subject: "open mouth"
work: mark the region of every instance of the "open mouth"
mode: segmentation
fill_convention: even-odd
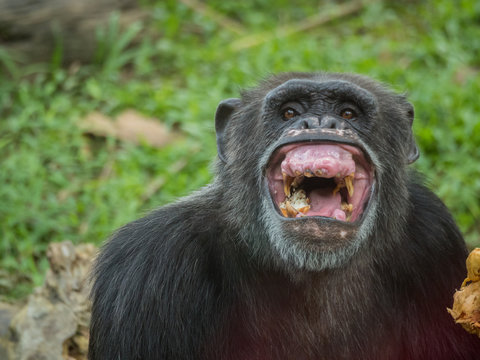
[[[276,150],[269,163],[266,175],[271,196],[278,210],[284,217],[291,218],[318,216],[334,219],[345,222],[353,222],[360,218],[367,206],[374,180],[374,172],[373,167],[362,150],[354,146],[338,143],[309,143],[296,143],[283,146]]]

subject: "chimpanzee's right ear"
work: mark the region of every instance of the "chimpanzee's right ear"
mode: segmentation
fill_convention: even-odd
[[[226,150],[225,148],[226,144],[226,136],[225,131],[227,124],[235,111],[241,104],[241,99],[237,98],[232,98],[221,101],[216,110],[215,119],[215,124],[216,136],[218,155],[221,160],[225,163],[227,163],[227,159],[225,154]]]
[[[412,126],[414,119],[414,108],[412,104],[408,103],[407,104],[408,108],[407,110],[407,114],[410,124],[410,126],[408,138],[406,146],[407,146],[407,160],[408,164],[410,164],[414,162],[418,159],[420,155],[419,150],[414,137],[413,133]]]

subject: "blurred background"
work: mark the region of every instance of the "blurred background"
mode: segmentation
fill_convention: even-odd
[[[96,0],[71,1],[67,0],[0,0],[0,299],[19,299],[31,292],[33,287],[42,283],[48,263],[45,254],[48,243],[69,240],[76,244],[90,242],[99,245],[119,226],[208,183],[212,179],[211,165],[216,153],[213,116],[220,99],[238,96],[242,88],[252,86],[268,74],[284,71],[333,71],[361,73],[390,84],[399,92],[406,92],[416,111],[414,129],[422,156],[414,166],[426,174],[426,181],[449,207],[471,247],[480,245],[480,2],[476,0],[400,1],[375,0],[353,1],[184,0],[174,1]]]

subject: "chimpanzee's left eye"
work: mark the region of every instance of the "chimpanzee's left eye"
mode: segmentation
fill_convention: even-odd
[[[348,108],[341,110],[340,116],[345,119],[349,120],[353,119],[357,117],[357,114],[354,109]]]

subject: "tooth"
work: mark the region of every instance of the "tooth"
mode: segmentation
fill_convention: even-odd
[[[333,195],[337,195],[335,194],[340,191],[344,186],[345,188],[345,183],[343,181],[339,181],[341,182],[338,182],[336,187],[333,191]]]
[[[320,177],[324,174],[324,173],[323,169],[317,169],[315,172],[316,175]]]
[[[296,177],[297,176],[301,176],[302,174],[299,170],[295,170]]]
[[[310,177],[309,178],[314,176],[314,174],[310,169],[306,169],[304,172],[304,174],[306,177]]]
[[[287,183],[288,175],[286,173],[282,172],[284,188],[284,193],[288,198],[290,195],[290,189],[288,185],[287,187]]]
[[[301,214],[305,214],[310,210],[310,206],[308,205],[306,206],[304,206],[298,209],[297,209]]]
[[[296,216],[298,213],[298,211],[291,205],[289,201],[286,201],[285,204],[285,206],[288,218],[289,217],[296,217]]]
[[[353,210],[353,204],[349,204],[345,202],[344,201],[341,205],[341,210],[345,211],[346,212],[352,212]]]
[[[291,185],[295,178],[289,176],[285,173],[282,173],[284,186],[284,192],[287,197],[289,197],[291,193],[290,189],[291,187]]]
[[[347,188],[349,196],[352,197],[354,193],[353,178],[353,173],[346,177],[345,178],[345,184]]]
[[[303,179],[303,176],[298,176],[300,177],[295,177],[291,185],[292,187],[297,188],[299,186]]]

